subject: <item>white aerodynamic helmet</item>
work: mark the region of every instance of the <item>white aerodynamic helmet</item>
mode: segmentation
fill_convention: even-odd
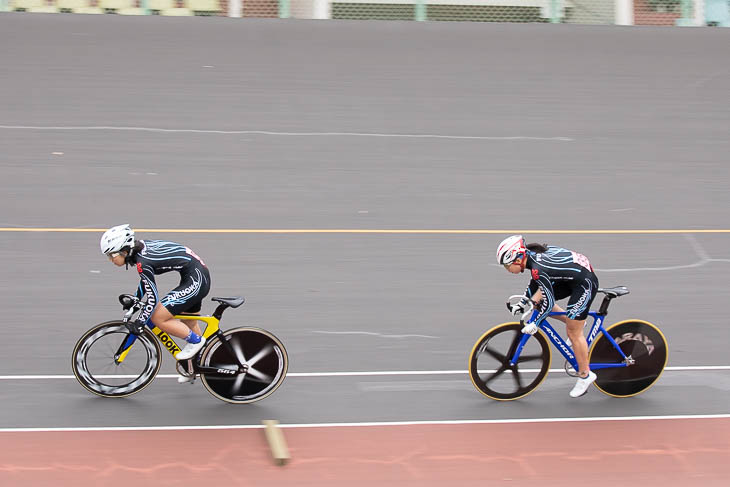
[[[125,248],[131,248],[134,244],[134,232],[128,224],[114,226],[108,230],[102,235],[100,243],[101,252],[104,254],[108,254],[114,252],[118,252]]]
[[[496,255],[497,260],[500,265],[508,265],[514,262],[520,255],[524,255],[526,251],[525,243],[523,237],[520,235],[514,235],[505,239],[499,244]]]

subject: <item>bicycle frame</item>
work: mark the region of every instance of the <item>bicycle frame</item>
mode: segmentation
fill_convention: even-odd
[[[220,318],[216,316],[217,312],[212,316],[188,315],[177,315],[173,317],[180,320],[195,320],[205,322],[207,325],[202,335],[207,340],[212,336],[217,335],[225,347],[229,349],[231,356],[237,358],[239,368],[245,372],[249,366],[241,363],[236,354],[220,330]],[[171,337],[166,333],[149,321],[146,325],[164,346],[174,358],[181,350]],[[115,362],[118,364],[122,363],[136,340],[138,336],[130,332],[123,342],[115,355]],[[198,363],[194,363],[193,368],[196,373],[209,373],[229,375],[236,375],[240,370],[225,369],[214,367],[201,367]]]
[[[613,338],[606,331],[603,324],[606,315],[595,312],[589,312],[588,314],[594,321],[586,338],[588,349],[598,336],[599,332],[603,334],[606,338],[614,347],[623,359],[621,363],[590,363],[590,369],[594,370],[612,368],[627,367],[629,364],[629,359],[623,352],[620,347]],[[577,372],[579,369],[578,365],[573,349],[562,339],[545,317],[538,326],[552,343],[555,348],[560,352]],[[514,355],[510,361],[510,365],[515,365],[517,362],[524,346],[532,335],[528,334],[523,334]],[[539,314],[539,310],[534,310],[528,322],[533,322]],[[564,311],[562,312],[550,312],[548,317],[565,315],[568,313]]]

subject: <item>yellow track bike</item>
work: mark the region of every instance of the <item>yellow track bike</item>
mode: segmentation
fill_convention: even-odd
[[[202,334],[208,342],[193,359],[176,362],[178,374],[188,377],[199,375],[204,386],[212,395],[226,402],[242,404],[258,401],[269,396],[282,384],[288,369],[288,355],[281,341],[271,333],[260,328],[241,327],[221,332],[219,325],[224,309],[241,307],[245,299],[241,297],[226,298],[212,297],[219,304],[211,316],[179,315],[174,317],[184,320],[194,319],[208,324]],[[133,333],[130,325],[132,318],[142,307],[142,302],[134,296],[125,294],[118,296],[125,312],[122,320],[104,322],[91,328],[78,341],[73,350],[72,365],[73,373],[82,386],[92,393],[105,397],[125,397],[140,391],[150,384],[161,368],[161,342],[174,357],[181,349],[169,336],[150,322],[139,334]]]

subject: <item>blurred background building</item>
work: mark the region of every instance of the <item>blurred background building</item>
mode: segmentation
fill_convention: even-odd
[[[276,18],[372,20],[457,21],[492,22],[530,22],[621,25],[712,26],[730,27],[730,0],[0,0],[0,12],[14,12],[144,15],[253,17]]]

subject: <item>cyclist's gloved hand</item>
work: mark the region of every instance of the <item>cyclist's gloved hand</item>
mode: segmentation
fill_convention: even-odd
[[[143,332],[145,326],[144,323],[141,323],[135,320],[136,321],[129,321],[125,322],[125,325],[129,331],[133,334],[137,335],[141,335]]]
[[[522,315],[530,308],[532,304],[529,298],[524,295],[519,301],[511,306],[511,312],[513,316]]]
[[[537,332],[538,328],[534,322],[527,324],[523,327],[521,331],[526,334],[533,335]]]

